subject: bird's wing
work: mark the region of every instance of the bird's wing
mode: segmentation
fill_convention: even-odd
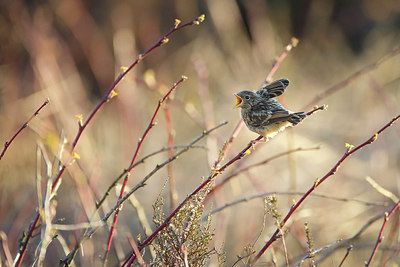
[[[281,108],[278,107],[278,108],[271,110],[272,115],[270,117],[265,123],[268,124],[274,123],[287,120],[290,118],[290,113],[288,110]]]
[[[264,108],[258,108],[254,109],[254,108],[249,112],[245,112],[243,119],[249,124],[255,127],[259,127],[266,124],[266,120],[267,122],[272,115],[272,114],[270,111]]]
[[[289,80],[287,79],[280,79],[269,84],[257,91],[257,94],[261,95],[266,98],[273,98],[279,96],[283,94],[286,88],[289,84]]]
[[[254,110],[249,114],[249,118],[248,122],[253,126],[255,127],[266,126],[277,122],[289,120],[291,115],[287,110],[283,109],[275,109],[273,110]]]

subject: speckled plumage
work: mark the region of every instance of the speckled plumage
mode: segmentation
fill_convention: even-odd
[[[257,133],[263,136],[267,139],[275,136],[278,132],[282,131],[287,127],[296,125],[303,120],[306,116],[303,111],[294,113],[286,109],[274,98],[284,93],[285,89],[289,84],[289,80],[285,79],[281,79],[267,85],[256,92],[246,91],[242,91],[236,94],[237,100],[235,107],[240,107],[242,117],[249,130]]]

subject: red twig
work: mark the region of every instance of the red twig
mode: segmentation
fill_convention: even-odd
[[[389,213],[386,212],[385,215],[383,224],[379,233],[379,235],[377,241],[370,257],[368,261],[365,265],[366,266],[370,266],[371,263],[383,239],[383,232],[386,226],[387,222],[400,205],[400,201],[398,202],[397,202],[395,206],[391,209]]]
[[[152,127],[156,125],[156,117],[162,105],[170,95],[187,77],[182,76],[180,80],[173,85],[163,98],[159,100],[158,105],[149,124],[147,128],[140,139],[139,139],[137,147],[131,162],[128,168],[129,170],[124,179],[121,189],[119,197],[120,200],[124,196],[124,192],[130,175],[133,169],[132,167],[136,161],[138,155],[144,141]],[[111,227],[107,244],[107,248],[105,253],[104,262],[106,262],[108,254],[110,250],[112,241],[116,226],[120,209],[117,209],[114,215],[113,223]]]
[[[4,148],[1,154],[0,155],[0,160],[1,160],[9,147],[16,137],[27,127],[30,122],[34,117],[38,116],[39,112],[49,103],[49,99],[47,99],[35,112],[21,127],[14,135],[10,140],[5,142]]]
[[[350,252],[353,248],[353,247],[351,244],[347,249],[346,253],[342,260],[338,266],[339,267],[341,267],[342,266],[344,262],[347,258],[350,253]]]
[[[258,253],[253,260],[253,263],[257,261],[264,253],[270,246],[270,245],[278,239],[280,235],[281,229],[286,223],[297,209],[308,196],[321,184],[328,178],[336,173],[342,163],[351,155],[366,146],[370,144],[376,140],[379,134],[380,134],[394,123],[400,118],[400,114],[394,118],[365,142],[356,147],[348,145],[347,150],[342,157],[327,174],[320,179],[317,179],[312,186],[301,198],[297,203],[293,205],[289,211],[286,216],[281,222],[279,226],[275,232],[266,244],[262,248]]]
[[[124,77],[141,61],[146,57],[154,50],[169,41],[168,37],[176,31],[188,26],[193,25],[198,25],[205,19],[203,14],[196,19],[189,22],[181,25],[179,20],[175,20],[173,28],[162,37],[151,47],[142,54],[140,54],[136,60],[127,68],[121,73],[111,86],[100,102],[98,104],[93,110],[85,122],[79,125],[79,129],[77,134],[72,144],[71,151],[71,155],[73,155],[78,142],[83,132],[86,128],[93,118],[105,103],[109,101],[115,94],[115,89]],[[39,221],[39,214],[37,211],[35,218],[30,227],[28,231],[25,239],[23,243],[21,244],[20,249],[16,256],[14,260],[16,266],[20,266],[26,252],[26,249],[29,241],[32,236],[33,231],[37,225]],[[64,164],[54,179],[52,186],[51,193],[54,193],[58,188],[61,182],[61,178],[65,172],[68,165]]]
[[[260,135],[257,139],[253,140],[241,151],[237,155],[224,165],[221,167],[212,171],[212,172],[205,181],[201,184],[187,197],[180,204],[149,237],[145,240],[139,245],[139,251],[150,244],[158,233],[164,229],[168,225],[171,220],[188,201],[195,195],[209,184],[214,178],[220,174],[227,168],[237,161],[248,155],[251,148],[259,141],[265,137]],[[123,266],[131,266],[137,257],[133,251],[131,254],[123,264]],[[308,116],[319,110],[325,109],[325,106],[321,106],[315,108],[311,111],[306,114]]]

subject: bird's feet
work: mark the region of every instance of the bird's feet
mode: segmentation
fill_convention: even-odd
[[[259,137],[251,141],[250,142],[252,150],[254,151],[255,149],[254,145],[259,142],[261,143],[265,143],[269,140],[265,137],[260,135]]]

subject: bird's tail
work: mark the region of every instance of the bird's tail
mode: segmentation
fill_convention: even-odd
[[[294,127],[295,124],[296,125],[302,121],[306,116],[307,115],[303,112],[298,112],[290,114],[290,117],[288,121],[292,123]]]

